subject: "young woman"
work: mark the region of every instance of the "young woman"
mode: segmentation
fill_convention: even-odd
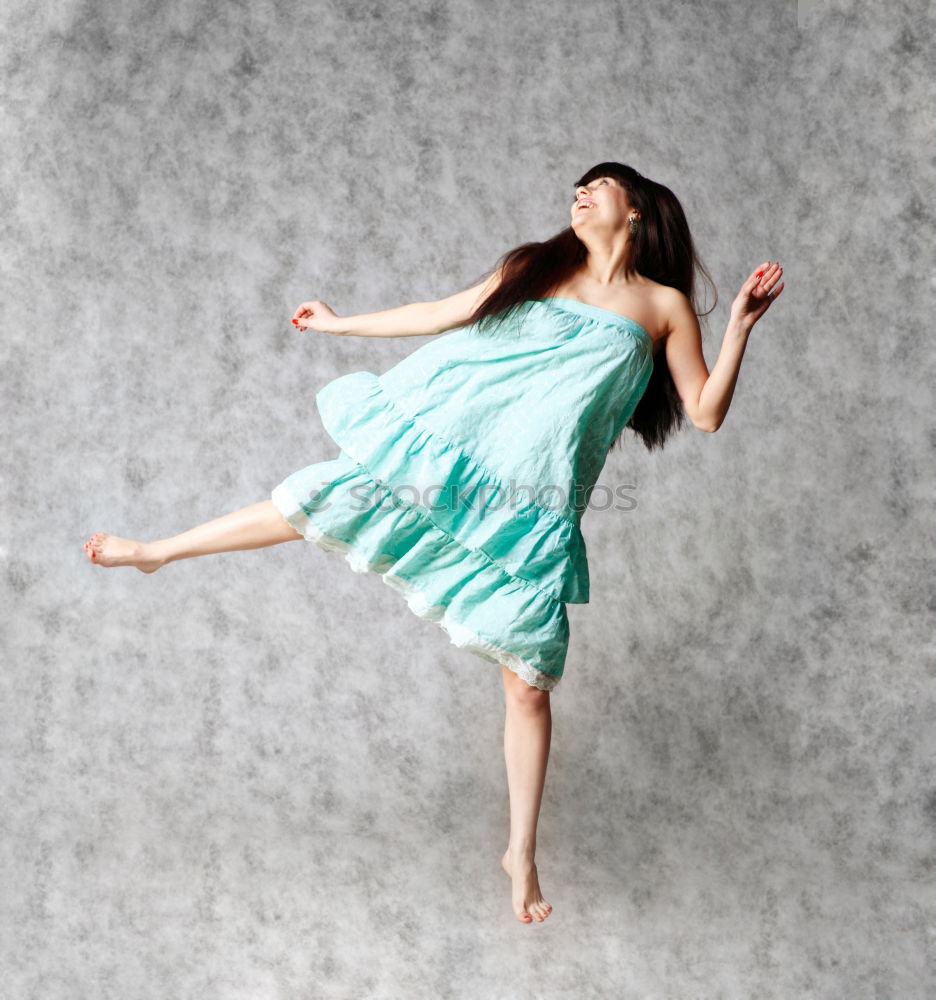
[[[505,254],[496,270],[477,285],[439,301],[415,303],[371,314],[340,317],[319,299],[300,304],[292,320],[298,328],[337,335],[379,337],[438,335],[379,377],[365,370],[342,376],[325,385],[315,398],[326,429],[339,447],[338,457],[293,472],[264,500],[169,538],[146,543],[98,532],[84,544],[88,560],[100,566],[133,566],[148,574],[174,560],[305,539],[343,555],[355,572],[374,572],[403,595],[412,611],[444,629],[454,644],[500,665],[506,700],[504,743],[510,801],[510,835],[501,863],[512,880],[512,908],[521,922],[543,921],[552,909],[541,894],[533,855],[551,735],[550,693],[562,677],[569,635],[565,604],[589,601],[588,566],[580,519],[609,452],[629,427],[653,450],[688,418],[698,429],[714,433],[725,419],[750,330],[783,289],[779,262],[765,262],[752,271],[735,298],[717,362],[709,373],[704,360],[694,290],[695,271],[702,271],[681,205],[671,190],[623,164],[607,161],[592,168],[576,183],[570,225],[548,241],[524,244]]]

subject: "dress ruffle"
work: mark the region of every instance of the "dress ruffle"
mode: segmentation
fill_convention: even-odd
[[[464,548],[501,567],[507,575],[530,584],[551,599],[565,603],[588,603],[589,577],[585,543],[579,525],[515,492],[512,496],[501,476],[474,460],[471,455],[404,412],[383,387],[377,375],[361,370],[332,380],[317,393],[316,401],[324,426],[342,450],[368,471],[377,483],[391,487],[397,495],[415,498],[421,508],[427,508],[434,523]]]
[[[272,502],[296,531],[325,550],[341,552],[355,573],[374,572],[403,596],[413,613],[436,624],[447,633],[452,643],[492,662],[505,665],[532,686],[549,691],[556,687],[563,673],[569,637],[569,626],[564,604],[508,571],[479,548],[468,548],[436,519],[435,511],[412,505],[405,495],[391,489],[342,449],[337,459],[313,464],[290,475],[272,491]],[[368,424],[378,443],[382,428]],[[371,408],[361,419],[365,423],[375,419]]]

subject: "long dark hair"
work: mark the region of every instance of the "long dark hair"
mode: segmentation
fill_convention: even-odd
[[[609,160],[592,167],[573,185],[577,188],[601,177],[612,177],[626,189],[629,203],[640,213],[639,231],[629,239],[624,264],[625,277],[635,273],[684,292],[698,316],[709,315],[717,302],[717,291],[710,275],[697,255],[682,205],[669,188],[641,175],[631,166]],[[490,274],[503,267],[501,284],[483,300],[464,325],[478,324],[528,300],[544,298],[585,263],[588,251],[570,225],[546,241],[525,243],[505,253]],[[611,445],[617,446],[628,427],[641,437],[648,449],[661,448],[669,435],[683,426],[686,416],[665,357],[665,348],[660,348],[654,358],[653,371],[646,390],[629,422]],[[708,279],[716,298],[708,311],[701,313],[696,299],[695,273],[697,269]]]

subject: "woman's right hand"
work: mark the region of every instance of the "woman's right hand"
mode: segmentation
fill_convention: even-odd
[[[295,311],[292,322],[298,329],[309,329],[319,332],[338,334],[339,332],[334,321],[341,318],[326,304],[319,300],[312,300],[301,304]]]

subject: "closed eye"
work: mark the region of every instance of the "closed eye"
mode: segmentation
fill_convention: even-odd
[[[608,184],[609,182],[607,178],[601,178],[596,182],[598,185],[603,184]],[[577,195],[573,199],[573,205],[578,201]]]

